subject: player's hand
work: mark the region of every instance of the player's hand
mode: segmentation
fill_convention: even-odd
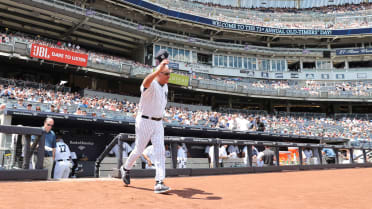
[[[165,60],[161,60],[163,61],[159,64],[162,66],[168,65],[169,64],[169,60],[167,59],[163,59]]]
[[[152,162],[150,160],[148,163],[149,168],[150,167],[152,167]]]

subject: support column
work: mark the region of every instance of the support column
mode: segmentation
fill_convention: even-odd
[[[275,147],[275,151],[276,161],[276,166],[280,166],[280,162],[279,157],[280,157],[279,152],[279,147]]]
[[[253,156],[252,145],[247,145],[247,153],[245,153],[249,156],[245,156],[248,158],[248,164],[247,166],[251,167],[253,166],[252,157]]]
[[[303,147],[299,147],[299,154],[300,164],[298,165],[303,165],[303,156],[302,155]]]
[[[355,163],[354,162],[353,155],[353,149],[349,149],[349,156],[350,158],[349,159],[351,164]]]
[[[119,148],[118,151],[119,152],[117,158],[117,169],[120,169],[123,163],[123,142],[121,138],[122,137],[119,137],[117,143]]]
[[[97,90],[97,79],[96,78],[92,78],[91,87],[92,90]]]
[[[291,106],[290,108],[291,104],[289,103],[288,103],[286,108],[286,112],[289,113],[290,111],[290,110]]]
[[[214,107],[215,107],[216,100],[215,96],[211,96],[211,106]]]
[[[322,165],[323,165],[323,159],[322,152],[322,148],[317,148],[318,153],[319,157],[319,164]]]
[[[31,138],[24,135],[22,137],[23,151],[24,155],[23,160],[23,164],[22,168],[25,169],[29,169],[30,161],[31,160],[30,157],[31,156],[30,154]]]
[[[365,149],[361,150],[363,151],[363,158],[364,158],[363,162],[365,163],[369,162],[367,160],[367,154]]]
[[[0,148],[9,148],[10,145],[12,141],[12,135],[8,134],[0,133]],[[12,117],[11,115],[7,115],[3,114],[1,115],[0,116],[0,124],[3,125],[11,125],[12,121]]]
[[[177,167],[177,154],[178,146],[177,142],[172,142],[171,145],[171,149],[170,147],[171,151],[172,167],[172,168],[176,169]]]
[[[348,113],[350,113],[351,115],[352,111],[352,106],[349,102],[348,107]]]
[[[268,101],[267,99],[267,104],[266,111],[268,111],[271,115],[274,111],[273,103],[271,99],[269,99]]]
[[[214,144],[213,148],[214,150],[214,156],[211,156],[214,158],[214,162],[213,164],[214,168],[218,168],[220,167],[219,160],[219,144]]]
[[[230,94],[228,101],[229,108],[232,108],[232,96]]]
[[[335,164],[338,164],[336,165],[340,164],[339,157],[338,153],[339,155],[339,150],[337,149],[333,149],[336,155],[335,158],[335,162],[336,160]]]

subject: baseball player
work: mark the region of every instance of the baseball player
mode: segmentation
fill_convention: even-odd
[[[155,162],[154,155],[155,157],[154,149],[153,145],[148,146],[145,150],[144,149],[142,156],[143,154],[143,156],[146,161],[146,169],[155,169],[154,165],[153,163]]]
[[[238,154],[240,153],[239,147],[236,145],[230,145],[228,148],[228,153],[230,154],[231,158],[238,158]]]
[[[171,189],[163,183],[165,176],[165,157],[164,134],[164,130],[162,120],[167,102],[168,88],[167,84],[170,77],[170,71],[167,64],[169,64],[168,57],[168,52],[164,50],[160,50],[155,57],[157,64],[160,63],[154,72],[145,77],[140,88],[141,94],[136,120],[135,129],[136,137],[134,150],[130,154],[124,166],[121,167],[122,179],[125,185],[130,185],[130,171],[138,157],[140,157],[149,141],[151,140],[154,151],[154,163],[156,171],[154,193],[163,193],[168,191]]]
[[[126,142],[123,142],[122,147],[123,145],[122,157],[128,157],[129,154],[132,150],[131,146]],[[120,145],[116,144],[109,153],[110,154],[115,154],[116,157],[120,156],[119,155],[119,146]]]
[[[187,156],[187,150],[186,145],[182,146],[183,145],[178,145],[177,156],[177,160],[178,168],[186,168]]]
[[[227,154],[226,149],[228,145],[221,145],[219,148],[218,153],[219,157],[219,161],[220,167],[223,167],[223,159],[227,159],[229,156]],[[209,150],[209,156],[211,160],[210,164],[210,168],[213,168],[214,166],[214,146],[211,146]]]
[[[167,158],[171,158],[171,153],[169,147],[170,146],[166,144],[165,147],[165,157]]]
[[[257,156],[257,162],[256,160],[257,167],[263,167],[264,165],[264,158],[263,160],[264,156],[264,152],[259,152]]]
[[[56,145],[55,160],[54,179],[68,178],[72,167],[71,154],[70,150],[67,144],[64,143],[63,139],[59,138],[58,137]]]

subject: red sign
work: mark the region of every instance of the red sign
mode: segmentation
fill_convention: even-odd
[[[31,57],[54,61],[62,63],[70,64],[80,66],[87,66],[88,59],[88,55],[65,50],[61,49],[53,48],[47,46],[36,44],[32,44],[31,53]]]

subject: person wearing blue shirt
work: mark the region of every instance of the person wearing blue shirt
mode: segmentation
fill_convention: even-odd
[[[324,156],[327,163],[328,164],[335,164],[335,162],[336,154],[332,148],[323,148],[322,151],[323,156]]]
[[[54,120],[51,118],[46,118],[44,122],[44,126],[41,128],[46,132],[45,141],[45,149],[43,165],[44,168],[48,169],[48,178],[51,179],[52,175],[53,162],[54,162],[56,147],[56,136],[52,128],[54,124]],[[32,140],[33,142],[36,138],[36,136],[32,136]]]

